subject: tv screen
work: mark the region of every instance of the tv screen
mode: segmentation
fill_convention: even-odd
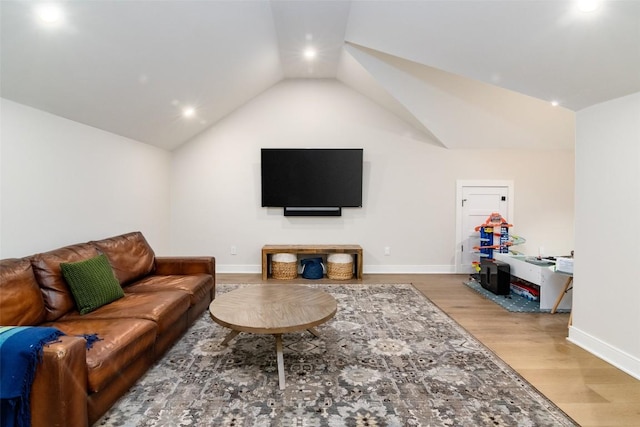
[[[336,207],[362,207],[362,199],[363,149],[272,149],[262,148],[261,153],[262,207],[300,207],[313,208]]]

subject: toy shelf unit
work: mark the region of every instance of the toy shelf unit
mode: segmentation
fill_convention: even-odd
[[[509,237],[509,229],[512,225],[507,222],[500,214],[493,212],[482,225],[475,227],[475,231],[480,233],[480,245],[473,248],[479,255],[479,261],[474,261],[473,264],[479,276],[479,281],[481,286],[486,289],[497,295],[509,295],[510,291],[510,278],[509,265],[494,260],[494,252],[499,253],[508,253],[509,248],[512,244]]]
[[[473,261],[474,268],[479,275],[479,281],[482,287],[497,295],[508,295],[513,291],[531,299],[536,299],[537,290],[531,289],[522,289],[511,287],[511,268],[509,264],[495,259],[497,254],[509,254],[511,246],[524,243],[526,239],[513,235],[510,236],[509,230],[512,225],[507,222],[499,213],[495,213],[490,214],[484,223],[475,227],[475,231],[480,233],[480,246],[475,246],[474,249],[479,255],[479,261]]]

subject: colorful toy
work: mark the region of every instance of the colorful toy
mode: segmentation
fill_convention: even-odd
[[[514,243],[509,240],[509,228],[514,225],[508,223],[500,214],[493,212],[487,219],[484,224],[475,227],[475,231],[480,231],[480,245],[473,248],[480,251],[480,257],[484,257],[489,259],[493,259],[493,251],[497,250],[501,253],[508,253],[508,247]],[[499,244],[494,244],[494,236],[499,238]],[[495,232],[496,229],[500,230],[499,233]]]
[[[531,301],[539,301],[540,295],[539,290],[534,287],[518,281],[510,283],[510,288],[512,292],[525,298]]]
[[[500,214],[494,212],[486,219],[485,223],[475,227],[475,231],[480,232],[480,246],[474,246],[473,249],[477,251],[481,259],[493,260],[493,253],[495,249],[501,253],[510,253],[518,254],[518,252],[510,248],[513,246],[525,243],[527,241],[523,237],[514,235],[509,236],[509,228],[513,226],[506,221]],[[473,261],[472,266],[478,274],[481,270],[480,261]],[[493,241],[497,236],[498,242]]]
[[[519,252],[511,249],[512,246],[525,243],[527,241],[523,237],[514,235],[509,236],[509,228],[513,226],[506,221],[500,214],[493,212],[487,219],[484,224],[475,227],[475,231],[480,231],[480,245],[472,248],[478,251],[481,258],[485,258],[491,260],[493,259],[493,251],[497,250],[501,253],[506,253],[510,252],[516,254]],[[475,261],[471,264],[478,274],[481,270],[480,261]],[[494,237],[499,237],[498,243],[494,244]]]

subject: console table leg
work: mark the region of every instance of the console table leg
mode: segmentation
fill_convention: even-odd
[[[280,334],[275,334],[276,344],[277,361],[279,381],[279,386],[281,390],[285,390],[285,376],[283,356],[283,352],[282,335]]]
[[[557,299],[550,313],[553,314],[555,313],[558,307],[564,296],[568,291],[571,285],[573,280],[573,276],[570,276],[567,280],[565,284],[564,288],[560,294],[559,294]]]
[[[571,310],[568,323],[568,327],[572,326],[572,319],[573,311]]]

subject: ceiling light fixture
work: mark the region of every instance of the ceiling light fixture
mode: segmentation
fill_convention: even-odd
[[[557,100],[553,100],[552,102],[551,100],[551,105],[555,107],[559,105],[559,102]]]
[[[304,52],[304,57],[309,60],[310,60],[314,59],[317,55],[317,53],[315,49],[311,48],[307,48]]]
[[[577,7],[579,11],[587,13],[596,11],[600,6],[601,1],[599,0],[577,0]]]
[[[195,109],[192,107],[188,107],[183,110],[183,116],[186,117],[193,117],[195,114]]]
[[[36,14],[41,21],[48,24],[53,24],[61,21],[63,16],[62,11],[59,6],[52,4],[45,4],[39,6],[36,10]]]

